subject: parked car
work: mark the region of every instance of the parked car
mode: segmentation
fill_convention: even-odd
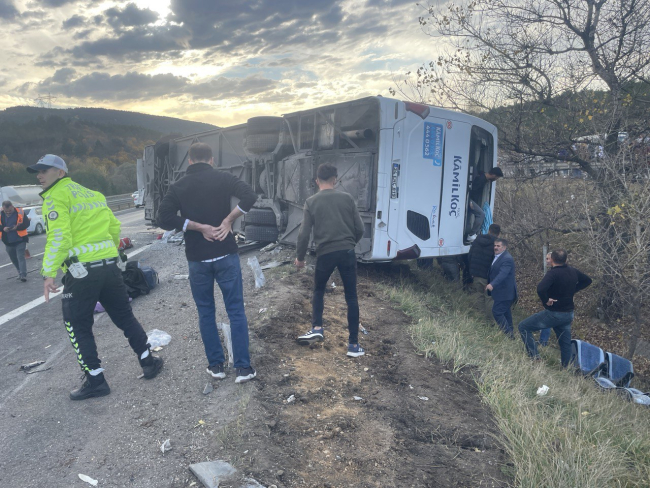
[[[140,195],[140,191],[138,190],[137,190],[131,194],[134,202],[134,206],[137,208],[138,208],[144,205],[142,201],[142,199]]]
[[[33,234],[37,235],[45,232],[45,225],[44,220],[42,216],[42,206],[35,206],[31,207],[23,207],[24,215],[30,219],[30,225],[27,230],[29,234]]]

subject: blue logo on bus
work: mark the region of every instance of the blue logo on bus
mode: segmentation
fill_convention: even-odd
[[[444,127],[440,124],[425,122],[424,127],[423,158],[432,160],[434,166],[442,166],[444,138]]]

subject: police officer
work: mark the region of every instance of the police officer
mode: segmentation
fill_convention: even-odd
[[[163,366],[163,360],[151,354],[146,334],[132,312],[125,286],[117,263],[119,256],[120,223],[109,208],[103,195],[73,182],[67,175],[67,167],[63,159],[55,155],[49,154],[42,157],[38,163],[27,168],[30,173],[36,173],[43,190],[40,194],[43,199],[43,213],[47,230],[47,239],[41,272],[44,278],[44,296],[48,303],[50,293],[59,291],[54,282],[59,267],[64,272],[62,306],[64,323],[84,375],[83,384],[69,394],[72,401],[108,395],[110,391],[101,367],[92,330],[94,308],[99,300],[113,321],[124,333],[131,347],[137,355],[145,377],[149,379],[155,377]]]

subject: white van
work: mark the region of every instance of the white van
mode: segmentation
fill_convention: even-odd
[[[468,194],[472,178],[479,172],[487,172],[497,164],[497,131],[494,126],[476,117],[435,107],[381,97],[368,98],[286,114],[281,117],[260,116],[249,119],[247,123],[175,139],[164,139],[154,146],[146,146],[141,163],[146,183],[145,202],[145,218],[155,223],[156,213],[169,185],[185,175],[190,144],[201,142],[209,144],[213,151],[215,168],[231,173],[250,184],[259,195],[255,208],[233,226],[233,230],[243,230],[247,240],[279,241],[295,245],[302,218],[304,201],[317,191],[315,180],[317,167],[324,162],[336,165],[339,177],[337,189],[353,195],[365,226],[365,232],[356,249],[359,261],[383,261],[456,255],[468,252],[470,244],[463,240],[471,224],[467,211]],[[481,203],[493,209],[494,183],[487,182]]]

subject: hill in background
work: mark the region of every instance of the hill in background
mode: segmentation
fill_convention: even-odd
[[[68,109],[51,109],[32,107],[14,107],[0,111],[0,186],[36,183],[35,177],[26,172],[25,166],[36,163],[41,156],[48,153],[60,155],[67,163],[70,176],[82,185],[109,195],[131,192],[136,189],[136,160],[142,157],[144,147],[154,143],[163,136],[173,134],[178,136],[201,132],[216,128],[211,125],[167,117],[163,117],[131,112],[103,109],[86,108]]]
[[[214,129],[214,125],[170,117],[150,115],[141,113],[99,108],[85,108],[53,109],[25,106],[19,106],[0,110],[0,123],[9,122],[21,124],[41,118],[47,118],[53,116],[60,117],[67,121],[76,120],[90,122],[98,124],[110,125],[135,126],[164,134],[175,133],[187,135]]]

